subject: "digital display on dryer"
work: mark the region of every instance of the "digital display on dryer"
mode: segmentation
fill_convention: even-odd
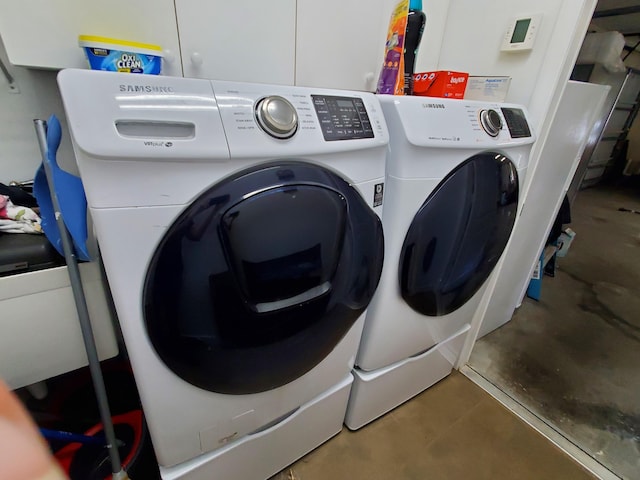
[[[526,138],[531,137],[531,131],[524,113],[521,109],[513,108],[503,108],[501,109],[511,136],[513,138]]]
[[[374,138],[373,130],[362,98],[351,97],[311,95],[313,103],[322,131],[325,141],[349,140],[353,139],[370,138]]]

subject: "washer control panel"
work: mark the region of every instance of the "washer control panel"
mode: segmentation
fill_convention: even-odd
[[[374,138],[374,133],[363,99],[356,97],[317,95],[311,95],[312,100],[320,125],[325,141],[330,141],[345,140],[367,138]]]
[[[279,158],[285,155],[289,157],[336,153],[382,147],[386,148],[389,136],[382,110],[376,95],[366,92],[301,87],[295,86],[255,84],[214,80],[209,82],[212,98],[222,121],[230,154],[234,158]],[[196,137],[206,136],[206,131],[196,129]]]

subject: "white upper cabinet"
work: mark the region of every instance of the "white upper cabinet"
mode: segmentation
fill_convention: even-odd
[[[160,45],[165,51],[162,74],[177,76],[182,75],[173,0],[55,0],[32,0],[26,1],[0,0],[0,34],[11,63],[21,66],[56,69],[65,68],[89,68],[83,51],[78,45],[78,34],[94,35]]]
[[[216,0],[175,0],[176,10],[181,47],[184,76],[189,77],[293,85],[296,41],[296,0],[246,0],[242,1]]]
[[[375,91],[382,63],[387,30],[392,11],[397,0],[297,0],[296,77],[296,85]]]
[[[11,63],[34,68],[89,68],[82,49],[77,45],[80,34],[100,36],[160,45],[165,52],[162,73],[166,75],[214,79],[374,91],[382,63],[387,28],[391,13],[397,0],[246,0],[242,1],[216,0],[0,0],[0,34]]]

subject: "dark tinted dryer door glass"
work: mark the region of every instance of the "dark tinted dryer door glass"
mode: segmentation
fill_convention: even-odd
[[[498,153],[488,152],[472,157],[460,165],[443,180],[427,199],[416,214],[406,236],[402,249],[399,268],[399,281],[403,298],[415,310],[423,314],[433,316],[445,315],[457,309],[473,296],[489,276],[503,251],[509,238],[516,216],[518,197],[518,179],[516,167],[509,159]]]

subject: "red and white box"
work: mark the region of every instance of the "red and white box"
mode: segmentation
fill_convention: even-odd
[[[414,95],[460,99],[464,97],[465,90],[469,74],[464,72],[446,71],[436,71],[432,72],[423,72],[414,74]]]

